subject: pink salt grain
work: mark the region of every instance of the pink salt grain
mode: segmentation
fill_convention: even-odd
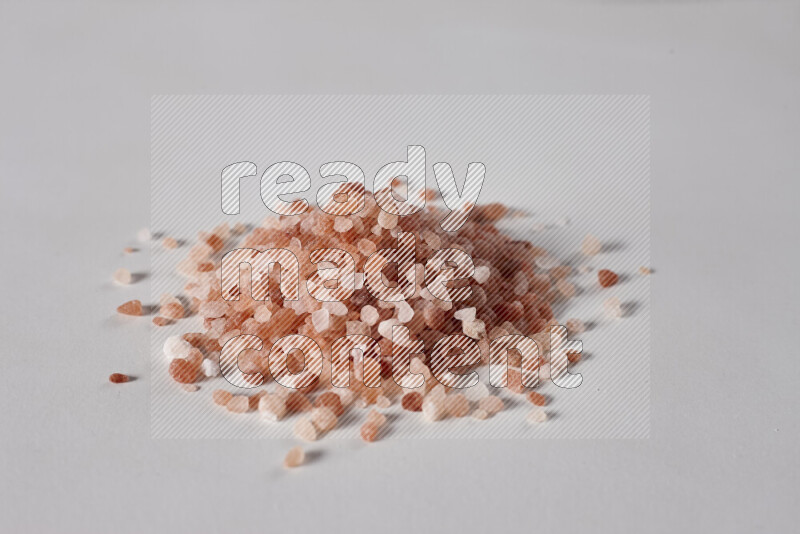
[[[481,409],[486,411],[489,415],[493,415],[503,410],[504,406],[503,401],[499,397],[491,395],[480,400],[478,406]]]
[[[601,252],[602,248],[602,244],[600,240],[596,237],[592,235],[587,235],[584,239],[581,248],[582,253],[587,256],[592,256],[596,255]]]
[[[378,427],[382,427],[386,422],[387,420],[386,416],[374,409],[373,409],[368,412],[366,422],[368,424],[374,424]]]
[[[484,420],[488,418],[489,414],[486,410],[478,408],[480,409],[476,409],[472,414],[472,417],[479,420]]]
[[[315,441],[318,436],[317,430],[316,428],[309,418],[303,417],[297,421],[293,427],[293,432],[295,437],[304,441]]]
[[[119,373],[114,373],[109,376],[109,381],[116,384],[129,382],[130,378],[130,377],[126,375]]]
[[[579,334],[585,332],[585,325],[580,319],[572,318],[567,320],[565,325],[567,329],[570,334]]]
[[[305,453],[301,446],[297,446],[291,449],[290,449],[284,459],[284,467],[289,469],[299,467],[304,463],[305,459]]]
[[[141,316],[143,310],[141,301],[137,300],[132,300],[122,304],[117,308],[117,312],[124,315],[137,316]]]
[[[447,413],[452,417],[459,418],[468,415],[470,411],[470,404],[466,397],[462,394],[455,394],[447,397],[446,404]]]
[[[314,408],[311,413],[311,419],[315,427],[322,433],[328,432],[334,428],[338,424],[338,419],[333,410],[326,406]]]

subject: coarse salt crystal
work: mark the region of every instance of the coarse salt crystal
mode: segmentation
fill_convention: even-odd
[[[120,268],[115,271],[113,275],[113,280],[117,283],[123,285],[130,284],[132,280],[132,276],[129,270],[124,268]]]

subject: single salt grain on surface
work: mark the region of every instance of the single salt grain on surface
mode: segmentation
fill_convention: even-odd
[[[403,409],[407,411],[418,412],[422,410],[423,397],[420,393],[416,392],[411,392],[404,395],[401,400],[401,405]]]
[[[533,409],[526,417],[526,421],[531,424],[537,424],[544,423],[547,418],[546,411],[539,409]]]
[[[218,389],[213,391],[212,395],[212,399],[214,403],[220,406],[226,406],[231,399],[233,395],[229,392],[221,389]]]
[[[122,304],[117,308],[117,312],[124,315],[141,316],[143,310],[141,301],[137,300],[132,300]]]
[[[503,401],[498,396],[489,396],[484,398],[479,401],[478,406],[480,409],[485,410],[488,414],[493,415],[503,410],[504,406]]]
[[[185,309],[180,303],[176,302],[170,302],[160,308],[159,313],[165,318],[174,320],[183,318],[185,314]]]
[[[150,241],[151,237],[152,237],[150,231],[146,228],[142,228],[137,232],[136,236],[138,241],[141,242],[145,242]]]
[[[652,274],[652,270],[649,268],[644,266],[640,266],[638,270],[641,275],[646,276]]]
[[[173,321],[169,319],[159,316],[155,316],[152,321],[154,325],[158,327],[162,327],[167,325],[172,324]]]
[[[132,280],[132,276],[129,270],[124,268],[119,268],[114,272],[113,276],[113,280],[117,283],[122,285],[126,285],[130,284]]]
[[[184,391],[189,392],[195,392],[199,390],[199,386],[195,384],[182,384],[181,387]]]
[[[366,424],[374,424],[379,427],[382,427],[387,421],[387,417],[374,409],[373,409],[368,412],[366,420]]]
[[[385,409],[390,407],[391,405],[391,400],[387,397],[388,396],[380,395],[377,400],[376,402],[376,406],[381,409]]]
[[[572,318],[567,320],[565,325],[567,329],[570,334],[579,334],[585,332],[585,325],[580,319]]]
[[[314,406],[319,407],[329,407],[337,417],[339,417],[344,414],[344,407],[340,397],[335,392],[329,391],[321,394],[315,401]]]
[[[584,239],[582,243],[581,250],[584,255],[591,256],[597,255],[602,249],[602,244],[600,240],[596,237],[592,235],[587,235]]]
[[[566,298],[572,298],[576,293],[576,289],[575,285],[568,281],[563,279],[559,279],[556,283],[556,286],[559,292]]]
[[[620,299],[616,297],[612,297],[604,301],[604,308],[605,314],[609,317],[614,318],[618,318],[622,317],[623,313],[622,306]]]
[[[171,250],[177,248],[178,246],[178,242],[173,238],[169,237],[165,237],[162,241],[162,247],[165,249]]]
[[[263,396],[259,399],[258,410],[264,419],[273,422],[277,422],[285,416],[288,410],[286,403],[286,399],[278,395],[268,394]]]
[[[126,375],[119,373],[114,373],[109,376],[109,381],[116,384],[129,382],[130,378],[130,377]]]
[[[333,429],[337,425],[338,419],[333,410],[326,406],[314,408],[311,412],[311,419],[315,427],[321,432],[325,433]]]
[[[166,338],[163,348],[164,355],[169,359],[182,358],[188,356],[188,355],[194,347],[180,335],[174,335]]]
[[[532,405],[540,406],[544,406],[547,404],[547,400],[545,396],[537,392],[530,392],[527,394],[527,398]]]
[[[284,459],[284,467],[289,469],[301,466],[305,460],[305,453],[301,446],[297,446],[291,449],[290,449]]]
[[[316,428],[309,418],[303,417],[296,422],[293,427],[293,433],[296,438],[306,441],[314,441],[318,438],[318,433]]]
[[[249,411],[250,407],[250,400],[248,396],[242,395],[235,395],[230,399],[226,405],[227,410],[233,413],[245,413]]]
[[[127,247],[123,249],[123,252],[126,254],[132,254],[138,251],[139,250],[132,247]]]
[[[605,269],[598,271],[598,281],[601,286],[605,288],[610,287],[616,284],[618,280],[618,275],[612,271]]]

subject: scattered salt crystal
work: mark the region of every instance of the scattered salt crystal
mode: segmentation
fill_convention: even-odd
[[[229,311],[229,306],[225,302],[219,301],[205,301],[199,307],[199,314],[205,318],[216,318],[224,316]]]
[[[472,417],[479,420],[483,420],[488,419],[489,415],[487,411],[483,409],[477,409],[472,413]]]
[[[319,431],[324,433],[330,431],[337,425],[338,419],[333,410],[330,407],[324,406],[314,408],[311,412],[311,419],[314,425]]]
[[[504,406],[503,400],[498,397],[490,395],[480,400],[478,404],[478,408],[485,410],[488,414],[492,415],[499,412],[503,410]]]
[[[559,279],[556,283],[556,286],[560,293],[566,298],[572,298],[576,293],[576,289],[575,285],[563,279]]]
[[[394,318],[387,319],[389,320],[381,321],[378,325],[378,331],[381,336],[390,340],[392,339],[392,335],[393,327],[399,324],[398,320]]]
[[[649,268],[644,266],[640,266],[639,269],[639,273],[644,276],[646,276],[652,274],[652,270]]]
[[[587,235],[584,239],[581,246],[581,250],[583,254],[589,256],[593,256],[599,253],[602,249],[602,244],[600,240],[596,237],[592,235]]]
[[[533,409],[526,417],[526,421],[530,424],[538,424],[543,423],[547,420],[547,415],[545,411],[541,409]]]
[[[619,298],[615,297],[611,297],[604,301],[604,310],[606,315],[612,318],[619,318],[623,316],[622,304]]]
[[[479,402],[483,398],[489,395],[489,391],[487,387],[484,383],[480,382],[474,386],[462,389],[464,395],[469,401],[474,402]]]
[[[462,394],[455,394],[446,398],[446,412],[452,417],[459,418],[468,415],[470,410],[470,401]]]
[[[226,407],[230,412],[237,413],[246,413],[250,408],[250,404],[249,397],[242,395],[234,395],[227,404]]]
[[[195,384],[182,384],[181,387],[184,391],[189,392],[195,392],[199,390],[199,386]]]
[[[436,421],[444,417],[444,401],[438,398],[432,399],[426,397],[422,405],[422,413],[426,420],[431,421]]]
[[[289,468],[289,469],[301,466],[305,460],[305,453],[301,446],[297,446],[289,450],[284,460],[284,467]]]
[[[486,333],[485,324],[482,320],[463,321],[463,333],[467,336],[473,339],[479,339],[485,337]]]
[[[150,231],[146,228],[142,228],[137,232],[136,236],[138,241],[141,242],[145,242],[150,241],[151,237],[152,237]]]
[[[174,249],[178,247],[178,242],[173,238],[169,237],[165,237],[162,241],[162,245],[164,249],[168,249],[169,250]]]
[[[346,304],[340,301],[333,301],[329,302],[323,302],[322,307],[328,310],[331,315],[338,316],[345,316],[349,311]]]
[[[124,285],[130,284],[132,280],[132,276],[129,270],[124,268],[120,268],[115,271],[113,275],[113,279],[116,283]]]
[[[396,227],[398,223],[398,216],[385,211],[381,210],[377,218],[377,222],[380,227],[385,229],[390,230]]]
[[[387,397],[383,395],[380,395],[377,400],[376,402],[376,406],[381,409],[385,409],[390,407],[391,405],[391,400]]]
[[[387,421],[387,417],[374,409],[373,409],[368,412],[366,422],[368,424],[374,424],[379,427],[382,427]]]
[[[556,259],[551,256],[545,254],[536,257],[535,262],[538,267],[545,270],[549,270],[556,267],[560,264]]]
[[[285,416],[288,410],[285,398],[278,395],[270,394],[262,396],[259,400],[258,410],[264,419],[275,423]]]

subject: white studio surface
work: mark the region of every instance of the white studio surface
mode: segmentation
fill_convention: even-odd
[[[798,326],[797,242],[800,123],[800,4],[792,1],[683,1],[570,0],[557,2],[443,3],[226,3],[4,2],[0,8],[0,63],[4,77],[0,122],[4,257],[0,429],[0,529],[4,532],[76,532],[437,531],[539,530],[550,532],[792,532],[796,526],[798,365],[792,337]],[[391,440],[370,445],[334,439],[309,447],[322,452],[305,468],[287,473],[279,466],[291,443],[274,440],[153,440],[150,436],[149,322],[125,325],[112,312],[125,296],[144,297],[147,280],[120,291],[110,278],[149,217],[150,101],[153,94],[268,94],[272,93],[493,94],[650,94],[651,116],[651,318],[652,325],[650,438],[645,440]],[[106,381],[118,369],[141,378],[117,388]],[[123,258],[133,272],[147,271],[147,255]]]

